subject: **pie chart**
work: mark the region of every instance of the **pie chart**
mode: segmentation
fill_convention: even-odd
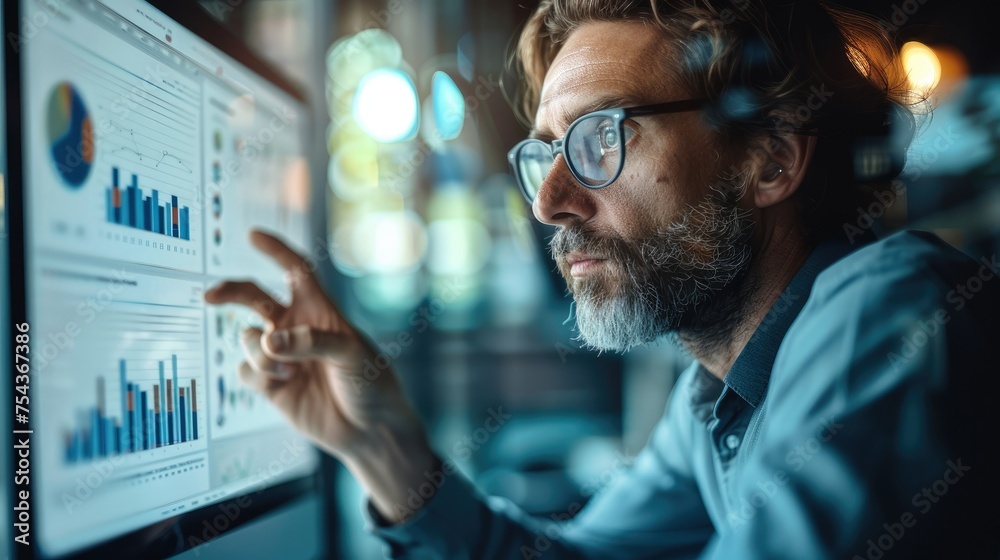
[[[89,174],[94,162],[94,144],[93,123],[82,98],[74,86],[66,81],[54,87],[48,99],[47,116],[47,129],[51,155],[56,168],[68,187],[76,189],[82,186]]]

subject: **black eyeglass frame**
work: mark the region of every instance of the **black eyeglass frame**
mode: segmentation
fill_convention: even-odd
[[[533,203],[533,197],[529,196],[527,187],[524,183],[518,168],[518,157],[522,149],[527,145],[537,143],[545,146],[551,154],[553,165],[557,156],[562,154],[573,177],[580,184],[591,189],[598,189],[606,187],[618,179],[624,167],[625,161],[625,149],[624,120],[638,116],[684,112],[703,108],[708,102],[708,98],[696,98],[624,108],[615,108],[588,113],[579,117],[571,123],[563,137],[549,142],[533,138],[522,140],[508,152],[508,162],[519,188],[529,203]],[[565,156],[564,147],[565,140],[571,135],[578,124],[587,119],[603,116],[611,119],[621,139],[621,153],[616,171],[607,181],[598,185],[589,185],[576,169],[571,159]]]

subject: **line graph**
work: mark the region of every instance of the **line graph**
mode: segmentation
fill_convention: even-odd
[[[164,167],[173,167],[192,175],[195,171],[189,167],[181,157],[172,153],[168,150],[158,150],[147,143],[140,144],[139,140],[136,138],[137,134],[133,128],[125,128],[118,125],[113,121],[109,121],[111,126],[123,134],[127,134],[131,142],[131,146],[121,146],[115,149],[116,153],[126,152],[135,155],[140,163],[146,163],[155,159],[154,168],[159,169],[166,159],[168,161]],[[141,133],[137,133],[141,138],[149,142],[155,142],[154,138]]]
[[[101,61],[80,61],[81,67],[90,78],[91,95],[96,101],[97,125],[105,162],[113,166],[132,169],[156,184],[178,194],[182,203],[193,203],[197,196],[197,171],[201,163],[197,143],[193,141],[200,126],[200,116],[197,97],[177,85],[176,79],[153,78],[161,73],[152,68],[148,77],[110,63],[101,65]]]
[[[65,188],[69,179],[59,176],[59,169],[43,169],[55,181],[41,181],[37,196],[45,200],[44,211],[38,209],[36,218],[48,224],[44,245],[84,255],[113,258],[187,271],[203,270],[204,211],[201,142],[201,83],[161,62],[141,62],[127,58],[112,60],[89,51],[87,45],[72,45],[59,60],[42,68],[39,78],[49,89],[66,82],[85,101],[93,138],[89,174],[73,189]]]

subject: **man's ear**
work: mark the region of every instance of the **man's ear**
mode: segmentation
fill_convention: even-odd
[[[784,130],[779,126],[777,131],[773,132],[764,141],[764,162],[758,173],[756,187],[754,191],[754,203],[757,208],[764,208],[777,204],[787,199],[795,193],[803,181],[812,157],[816,143],[816,137]]]

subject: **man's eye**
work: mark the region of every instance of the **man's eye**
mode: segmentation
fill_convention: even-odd
[[[619,149],[623,139],[617,126],[610,122],[603,124],[596,129],[597,135],[600,144],[602,155],[606,153]],[[624,143],[628,143],[631,138],[635,136],[635,132],[627,124],[622,127],[624,131]]]
[[[616,126],[610,124],[606,125],[602,125],[598,130],[598,134],[601,144],[602,152],[611,151],[617,149],[619,146],[620,140],[618,131]]]

